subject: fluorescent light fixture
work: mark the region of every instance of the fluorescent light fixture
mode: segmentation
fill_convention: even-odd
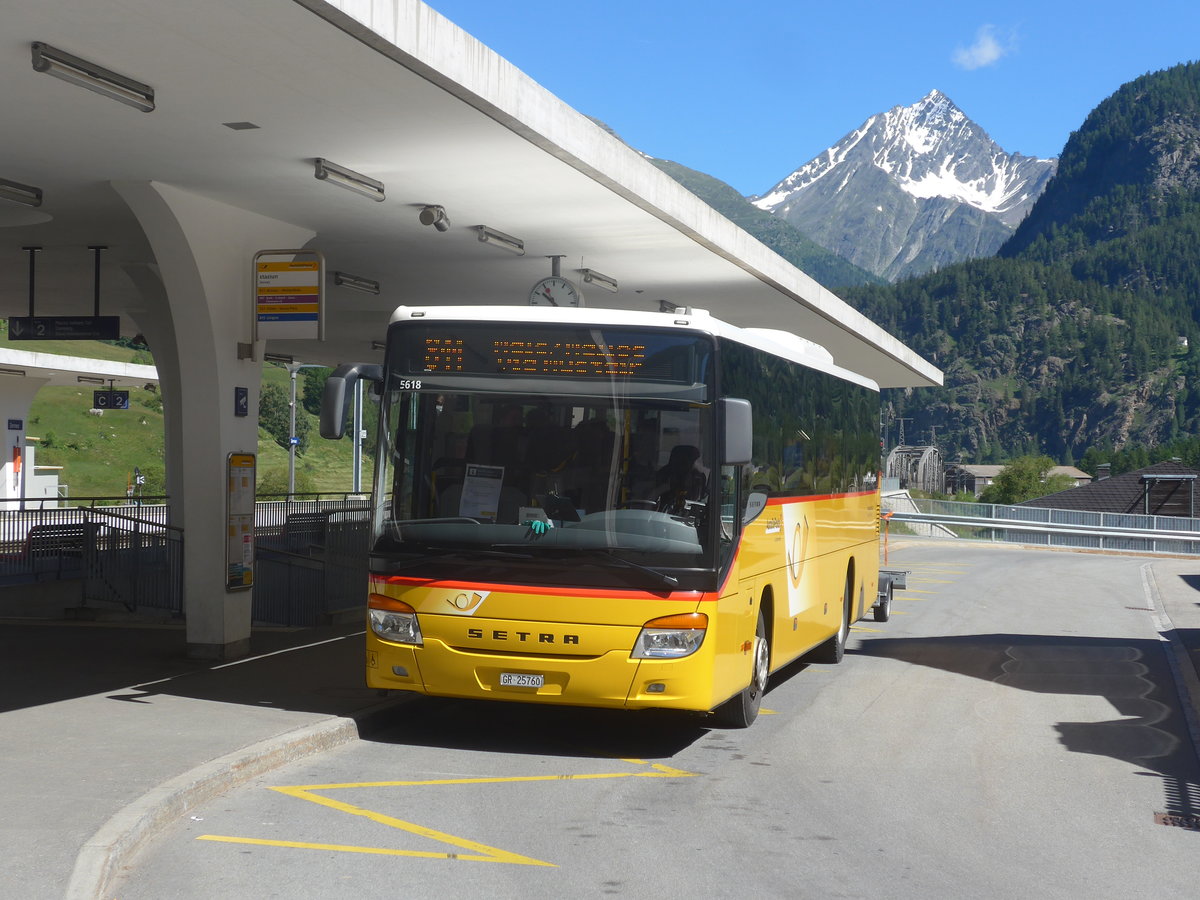
[[[339,271],[334,271],[334,281],[335,285],[345,287],[367,293],[378,295],[380,292],[380,283],[375,281]]]
[[[0,375],[21,376],[25,376],[27,372],[23,369],[11,368],[0,368]]]
[[[583,276],[583,282],[591,284],[595,284],[611,292],[615,293],[619,291],[619,286],[617,281],[609,276],[600,273],[588,268],[583,268],[579,270]]]
[[[380,202],[385,199],[385,187],[383,183],[370,177],[338,165],[322,158],[316,158],[314,162],[315,166],[314,176],[319,180],[323,180],[363,195]]]
[[[682,308],[682,307],[665,300],[659,300],[659,312],[666,313],[673,313]]]
[[[488,243],[494,243],[520,255],[525,254],[524,241],[484,225],[474,226],[478,233],[478,241]]]
[[[431,225],[438,231],[443,233],[449,230],[451,224],[444,207],[437,205],[425,205],[418,216],[421,223],[428,226]]]
[[[78,383],[104,385],[105,383],[105,379],[101,377],[80,375],[76,377]]]
[[[6,179],[0,178],[0,198],[32,207],[37,207],[41,205],[43,197],[42,189]]]
[[[145,112],[155,110],[155,93],[153,87],[122,75],[41,42],[33,42],[31,46],[32,54],[32,66],[35,71],[43,72],[108,97]]]
[[[265,353],[264,356],[264,361],[290,365],[294,363],[294,358],[290,355]]]
[[[371,346],[372,351],[383,351],[386,347],[386,343],[379,341],[372,341]]]

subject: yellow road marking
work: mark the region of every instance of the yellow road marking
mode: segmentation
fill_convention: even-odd
[[[855,624],[850,627],[850,631],[861,631],[873,633],[877,633],[881,631],[881,629],[873,628],[864,626],[857,624]]]
[[[315,793],[321,791],[363,788],[432,786],[585,780],[637,777],[695,777],[699,774],[656,763],[648,765],[648,770],[632,772],[467,778],[412,781],[389,781],[321,784],[293,786],[270,786],[271,790],[348,814],[361,817],[382,825],[458,848],[466,853],[403,850],[399,849],[261,839],[216,835],[201,835],[198,840],[341,852],[502,863],[551,867],[557,865],[439,831]],[[627,763],[646,766],[645,760],[625,759]]]
[[[956,582],[952,580],[933,579],[925,578],[915,578],[908,580],[918,583],[952,584]]]
[[[916,589],[910,589],[906,588],[896,593],[894,596],[899,597],[912,593],[927,594],[937,594],[941,592],[937,591],[931,591]]]
[[[300,849],[310,849],[352,853],[414,857],[434,859],[449,859],[461,861],[502,862],[552,867],[558,867],[553,864],[499,851],[489,854],[463,854],[414,851],[386,848],[259,839],[214,835],[201,835],[196,840]]]

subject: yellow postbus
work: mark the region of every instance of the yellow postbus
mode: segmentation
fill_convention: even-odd
[[[792,334],[732,326],[696,309],[654,314],[612,310],[482,306],[398,308],[389,323],[384,364],[344,364],[328,379],[322,410],[322,435],[341,437],[347,396],[357,379],[373,381],[380,408],[373,500],[366,662],[368,686],[437,696],[628,709],[664,708],[713,714],[724,726],[745,727],[755,720],[770,673],[802,656],[831,664],[841,661],[851,623],[873,610],[886,619],[891,589],[879,590],[878,386],[837,366],[823,349]]]

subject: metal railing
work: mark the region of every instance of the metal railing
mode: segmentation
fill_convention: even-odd
[[[26,508],[0,510],[0,585],[18,585],[49,581],[82,580],[84,606],[89,600],[116,603],[129,610],[153,609],[182,613],[183,531],[166,524],[168,514],[166,505],[104,505],[125,498],[83,498],[81,502],[88,505],[58,506],[56,501],[26,501]]]
[[[902,496],[882,498],[883,508],[890,512],[889,520],[928,529],[921,534],[951,538],[1103,551],[1200,555],[1200,519],[1132,514],[1118,514],[969,502],[914,499]]]
[[[259,623],[292,626],[313,625],[342,611],[362,608],[366,598],[370,503],[365,495],[312,495],[261,501],[256,504],[256,568],[252,619]]]

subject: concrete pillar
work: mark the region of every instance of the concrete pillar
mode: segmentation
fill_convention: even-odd
[[[31,461],[27,459],[25,436],[29,429],[28,417],[32,401],[40,388],[48,383],[49,379],[23,376],[19,374],[0,374],[0,424],[4,429],[2,433],[4,437],[0,470],[0,509],[19,509],[24,479],[32,475]]]
[[[139,220],[154,253],[161,295],[151,272],[131,273],[142,288],[146,309],[133,313],[149,342],[158,369],[166,417],[166,466],[172,523],[185,529],[185,575],[184,598],[189,656],[222,660],[245,655],[249,649],[252,591],[226,592],[226,472],[229,453],[257,453],[257,418],[263,347],[255,348],[255,360],[239,358],[238,345],[252,342],[253,254],[262,249],[301,248],[315,236],[312,231],[203,198],[170,185],[153,182],[123,182],[112,185]],[[235,417],[235,386],[249,389],[250,415]]]

